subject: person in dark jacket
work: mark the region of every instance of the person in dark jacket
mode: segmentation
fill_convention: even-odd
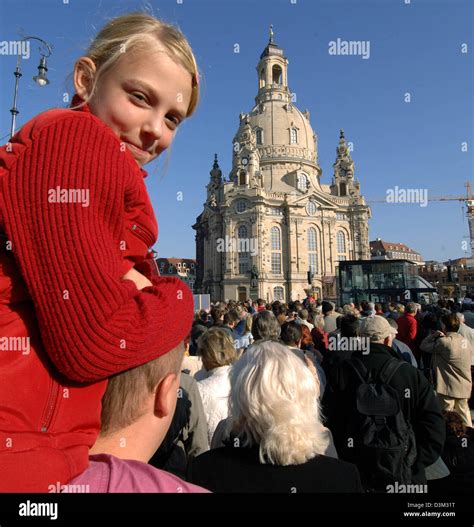
[[[412,468],[412,482],[416,484],[426,484],[425,468],[435,462],[441,454],[445,438],[445,427],[439,404],[429,383],[419,370],[402,361],[402,366],[396,371],[389,384],[398,392],[405,420],[412,425],[415,437],[417,455]],[[355,410],[356,392],[360,382],[350,365],[345,361],[340,364],[339,374],[330,378],[337,378],[337,385],[332,383],[330,391],[327,388],[323,402],[323,411],[327,418],[327,425],[333,434],[336,448],[341,459],[353,460],[354,449],[348,447],[348,439],[354,435],[346,427]],[[357,357],[371,374],[376,379],[382,369],[390,358],[401,360],[396,352],[390,347],[394,336],[394,330],[383,317],[375,316],[362,320],[360,332],[361,337],[370,339],[369,352],[354,351],[352,356]]]
[[[227,421],[226,446],[211,450],[195,458],[188,467],[188,480],[216,492],[361,492],[362,488],[358,471],[354,465],[336,459],[333,445],[330,433],[323,425],[319,417],[318,390],[314,377],[304,360],[289,351],[287,347],[275,341],[267,340],[253,344],[233,367],[231,374],[230,412]]]
[[[438,493],[449,494],[467,494],[472,495],[474,484],[474,429],[465,425],[461,416],[453,411],[445,411],[443,414],[446,421],[446,441],[442,456],[443,460],[450,472],[450,476],[440,479],[434,480],[429,482],[429,491]]]

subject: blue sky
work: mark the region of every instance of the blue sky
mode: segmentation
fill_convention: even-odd
[[[142,1],[127,0],[45,0],[0,0],[0,41],[18,39],[20,34],[40,36],[55,46],[49,62],[50,85],[39,89],[33,82],[39,55],[33,45],[30,59],[24,61],[19,100],[19,125],[48,108],[63,106],[63,93],[72,91],[69,77],[74,63],[103,24],[113,16],[149,7],[155,15],[178,25],[192,44],[202,75],[202,99],[196,114],[182,125],[168,154],[146,168],[150,174],[147,183],[159,224],[160,233],[157,247],[160,257],[195,257],[194,231],[190,228],[201,211],[214,153],[218,153],[221,169],[227,177],[231,167],[232,139],[239,125],[239,112],[251,110],[257,90],[256,64],[268,40],[268,25],[273,24],[276,43],[282,47],[289,62],[289,88],[297,95],[296,106],[310,111],[312,125],[319,138],[319,159],[323,170],[322,183],[330,183],[340,128],[354,145],[355,174],[367,199],[384,199],[389,188],[428,189],[428,196],[465,195],[464,181],[473,180],[473,1],[465,0],[389,0],[181,0]],[[467,241],[468,227],[462,202],[432,203],[423,208],[418,204],[373,204],[369,237],[405,243],[429,259],[444,260],[468,255],[462,244]],[[16,57],[0,54],[0,144],[8,140]],[[328,53],[329,42],[337,39],[370,41],[370,58],[365,60],[358,56],[335,56]],[[461,53],[462,43],[468,44],[468,53]],[[461,152],[462,142],[468,143],[468,152]],[[412,98],[409,104],[403,98],[407,91]],[[239,44],[241,53],[234,53],[234,44]],[[183,191],[183,201],[176,198]]]

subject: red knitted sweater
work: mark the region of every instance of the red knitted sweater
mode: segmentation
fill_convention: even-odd
[[[14,143],[14,151],[0,158],[0,167],[6,168],[1,177],[0,208],[0,228],[14,244],[12,248],[34,303],[43,340],[49,356],[61,373],[75,381],[95,381],[146,362],[176,346],[183,337],[183,326],[190,327],[193,310],[192,295],[184,283],[173,278],[161,277],[154,287],[138,291],[133,282],[120,280],[127,267],[123,260],[125,217],[135,218],[141,214],[148,218],[137,232],[147,235],[150,247],[156,240],[156,224],[144,185],[142,172],[133,158],[110,129],[91,113],[66,110],[54,110],[41,115],[23,128]],[[89,190],[89,207],[78,203],[57,203],[48,201],[62,189]],[[173,332],[172,313],[179,316],[181,331]],[[150,225],[150,209],[154,224],[146,231],[143,226]]]

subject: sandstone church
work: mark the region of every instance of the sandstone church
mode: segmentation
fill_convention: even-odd
[[[304,299],[309,289],[319,298],[335,298],[338,260],[370,259],[368,224],[371,212],[360,192],[360,184],[354,175],[354,163],[342,129],[340,133],[331,185],[320,182],[322,172],[318,158],[318,139],[312,128],[308,111],[303,112],[294,104],[288,81],[288,61],[282,49],[275,43],[272,28],[270,38],[257,66],[258,90],[251,112],[240,114],[240,125],[232,142],[232,168],[227,178],[223,177],[216,155],[210,175],[204,209],[193,226],[196,232],[196,255],[197,265],[195,293],[209,293],[212,300],[240,300],[262,298],[267,301]]]

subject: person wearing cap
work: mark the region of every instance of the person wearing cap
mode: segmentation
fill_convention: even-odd
[[[402,361],[403,365],[393,375],[390,384],[399,394],[405,419],[411,424],[415,435],[417,455],[412,471],[413,483],[426,484],[425,469],[439,458],[443,448],[445,437],[445,427],[439,404],[429,383],[419,370]],[[356,398],[356,391],[360,382],[350,364],[345,361],[339,365],[338,374],[333,376],[338,382],[331,385],[332,390],[327,390],[323,399],[323,413],[327,418],[327,425],[334,437],[336,448],[341,459],[352,461],[352,449],[348,448],[346,423],[350,421]],[[359,359],[374,379],[378,378],[381,370],[392,357],[401,360],[398,354],[390,347],[396,333],[384,317],[374,316],[361,320],[360,336],[369,340],[368,350],[356,349],[351,355]]]

